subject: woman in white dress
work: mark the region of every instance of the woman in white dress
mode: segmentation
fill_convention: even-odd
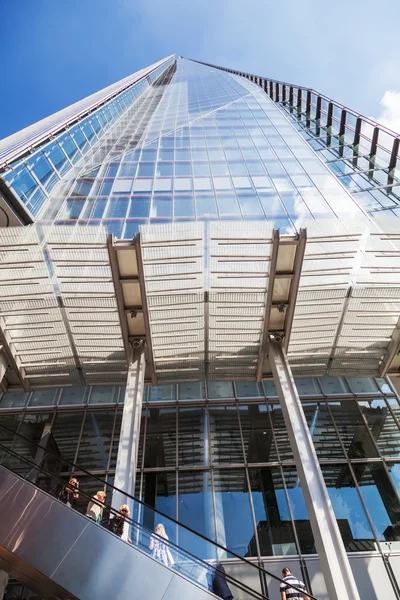
[[[150,543],[149,547],[152,553],[152,557],[169,567],[174,566],[174,561],[169,548],[169,539],[166,533],[165,528],[163,524],[158,524],[156,527],[154,533],[157,535],[152,535],[150,539]]]

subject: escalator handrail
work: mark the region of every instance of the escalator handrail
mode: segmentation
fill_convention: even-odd
[[[14,451],[6,447],[0,442],[0,449],[2,449],[7,453],[28,464],[33,467],[28,476],[34,471],[37,470],[41,473],[47,474],[64,486],[66,482],[61,478],[32,460],[20,455]],[[225,572],[225,579],[232,585],[243,590],[258,600],[271,600],[266,596],[261,592],[256,591]],[[199,563],[210,572],[214,569],[213,565],[198,557],[189,551],[180,547],[169,539],[167,544],[172,547],[180,554],[190,558]],[[140,530],[145,530],[149,535],[158,537],[162,541],[166,540],[142,524],[134,520],[130,517],[125,517],[125,520],[131,525]],[[98,502],[114,514],[119,514],[118,510],[100,501]],[[18,477],[20,477],[29,483],[35,486],[35,484],[4,465],[0,465],[14,473]],[[79,493],[89,500],[92,500],[92,496],[83,490],[79,489]],[[59,501],[57,497],[54,497],[49,491],[41,490],[44,493],[49,495]]]
[[[124,495],[128,498],[170,521],[202,539],[217,548],[236,558],[250,566],[280,582],[298,591],[303,591],[287,582],[278,576],[268,571],[262,567],[250,561],[200,533],[188,526],[181,523],[173,518],[135,497],[84,469],[43,446],[16,432],[1,423],[0,427],[28,442],[30,444],[41,449],[47,453],[52,455],[63,462],[73,467],[73,469],[81,472],[95,479],[101,483]],[[308,592],[307,597],[311,600],[319,600]],[[19,458],[25,459],[25,457],[21,457],[16,453]],[[41,467],[37,466],[38,470]],[[4,448],[1,443],[0,446]]]

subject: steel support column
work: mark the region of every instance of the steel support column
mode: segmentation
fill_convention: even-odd
[[[287,431],[303,491],[316,546],[328,593],[329,600],[359,600],[359,595],[326,487],[312,440],[309,431],[288,361],[282,345],[271,336],[269,348],[269,357],[271,368],[278,393]]]
[[[139,443],[143,394],[144,390],[145,363],[144,346],[144,342],[141,342],[138,348],[134,348],[131,362],[128,371],[126,391],[123,412],[120,434],[115,475],[114,486],[126,492],[132,496],[135,496],[135,488]],[[123,504],[127,504],[130,508],[132,514],[133,506],[133,501],[123,493],[114,491],[112,502],[113,508],[118,509]]]

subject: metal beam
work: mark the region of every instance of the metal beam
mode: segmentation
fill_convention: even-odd
[[[307,238],[307,231],[305,228],[301,228],[299,234],[299,243],[297,246],[294,264],[293,274],[289,296],[289,306],[286,312],[284,330],[285,328],[284,345],[285,352],[287,351],[289,344],[295,308],[301,274],[305,251]]]
[[[269,347],[269,359],[278,394],[287,432],[289,438],[306,504],[314,538],[328,593],[329,600],[359,600],[359,595],[329,496],[308,427],[288,361],[283,347],[271,335]]]
[[[279,247],[280,234],[279,230],[275,229],[273,231],[273,238],[268,283],[268,289],[266,298],[263,323],[263,327],[259,349],[256,377],[256,382],[261,382],[262,380],[264,359],[267,353],[269,338],[269,327],[271,308],[272,306],[275,278]]]
[[[0,344],[3,348],[3,352],[5,353],[8,363],[11,367],[17,376],[24,391],[27,392],[30,390],[30,385],[20,361],[17,355],[14,354],[12,347],[12,343],[10,337],[7,333],[4,319],[0,316]]]
[[[396,355],[400,352],[400,317],[399,319],[394,332],[391,339],[379,370],[379,376],[383,378],[387,375],[391,364]]]
[[[130,363],[131,353],[129,342],[129,333],[126,315],[125,316],[124,299],[119,269],[118,260],[114,244],[113,234],[107,234],[107,247],[114,286],[121,329],[124,347],[125,355],[128,364]]]
[[[153,387],[157,385],[157,378],[153,352],[151,336],[150,321],[147,303],[147,297],[145,285],[143,261],[141,245],[141,237],[140,233],[136,233],[134,238],[135,242],[137,264],[138,268],[140,289],[143,311],[143,316],[146,338],[146,343],[145,348],[146,358],[150,367],[150,374]]]

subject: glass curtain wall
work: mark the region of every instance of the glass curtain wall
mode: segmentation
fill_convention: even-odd
[[[269,220],[284,233],[293,233],[307,220],[314,218],[363,218],[363,213],[351,196],[320,160],[279,109],[260,88],[244,79],[185,59],[178,59],[174,76],[163,88],[161,97],[142,131],[136,148],[124,151],[102,166],[89,180],[83,175],[71,188],[56,218],[56,222],[73,225],[93,225],[102,223],[118,237],[131,238],[143,224],[177,221],[234,220]],[[160,94],[155,85],[148,96]]]
[[[236,552],[247,557],[315,554],[315,545],[299,478],[296,469],[275,387],[272,381],[265,381],[263,385],[247,382],[215,382],[172,385],[145,389],[139,443],[139,455],[136,493],[143,501]],[[400,402],[386,381],[372,378],[310,378],[296,380],[309,428],[347,552],[384,551],[400,549]],[[0,445],[34,460],[35,450],[29,440],[41,443],[46,426],[51,428],[52,450],[64,458],[112,483],[115,470],[125,389],[111,386],[5,393],[0,399],[0,421],[7,429],[0,428]],[[192,537],[181,530],[168,532],[170,538],[187,547],[194,542]],[[151,529],[156,525],[152,513],[136,507],[135,516]],[[94,493],[83,472],[75,471],[83,490]],[[59,475],[68,478],[73,471],[65,463]],[[207,545],[192,550],[207,557]],[[14,436],[14,431],[24,435],[26,441]]]

